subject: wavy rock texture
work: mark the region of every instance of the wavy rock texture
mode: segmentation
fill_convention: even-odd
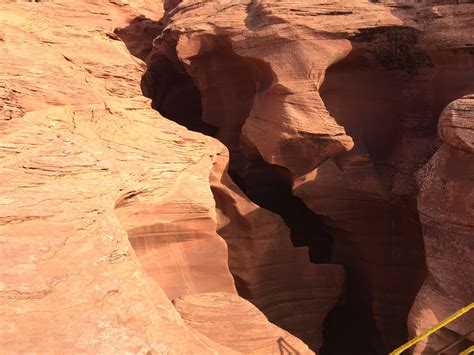
[[[473,248],[472,231],[474,227],[474,135],[474,95],[469,95],[450,103],[441,115],[438,127],[443,144],[425,167],[417,175],[420,191],[418,198],[418,205],[423,231],[428,271],[428,277],[423,286],[410,313],[409,323],[412,335],[417,335],[430,328],[462,307],[471,303],[474,298],[474,288],[470,280],[474,271],[472,263]],[[474,320],[474,315],[470,312],[444,328],[431,341],[418,344],[416,351],[422,353],[429,353],[457,340],[458,334],[467,335],[470,340],[474,342],[474,335],[470,334]],[[450,351],[463,350],[470,344],[464,343]]]
[[[474,9],[470,3],[396,2],[278,0],[166,0],[162,3],[148,0],[17,2],[0,1],[0,171],[0,348],[1,352],[182,353],[312,353],[300,339],[324,354],[384,354],[407,340],[407,316],[410,335],[418,334],[472,300],[472,175],[472,125],[474,69]],[[452,325],[414,350],[418,354],[439,348],[470,330],[472,316]]]
[[[225,172],[228,153],[223,149],[211,176],[211,183],[218,212],[218,232],[226,241],[229,247],[229,264],[240,295],[253,302],[273,322],[299,337],[316,349],[322,345],[322,324],[327,314],[334,306],[342,290],[344,275],[342,268],[336,265],[315,265],[310,262],[306,248],[293,249],[288,228],[278,216],[254,204],[246,198]],[[152,106],[162,114],[191,129],[215,136],[225,143],[230,150],[231,168],[235,169],[244,160],[239,148],[239,132],[253,99],[254,87],[261,80],[271,81],[267,65],[257,60],[245,60],[234,53],[225,38],[209,37],[211,45],[209,52],[195,59],[199,64],[195,69],[202,83],[196,86],[187,73],[176,51],[177,43],[173,36],[163,32],[154,42],[150,52],[150,37],[144,36],[142,44],[137,43],[134,33],[147,33],[162,24],[166,26],[166,20],[154,23],[139,17],[127,27],[114,31],[126,44],[131,53],[141,59],[144,53],[149,53],[146,59],[148,69],[143,78],[142,85],[145,95],[153,99]],[[201,84],[210,89],[205,99],[200,93]],[[216,130],[219,117],[225,117],[220,127]],[[201,115],[212,118],[203,122]],[[210,73],[205,68],[214,68]],[[241,74],[250,72],[250,77]]]
[[[332,261],[346,265],[348,278],[348,295],[346,311],[352,318],[361,314],[361,309],[373,314],[374,325],[381,334],[386,347],[380,346],[382,353],[404,342],[407,313],[425,276],[420,226],[415,198],[417,193],[415,174],[430,158],[439,145],[436,133],[437,120],[443,107],[452,100],[472,91],[474,78],[473,55],[458,43],[464,40],[458,32],[450,33],[452,43],[448,44],[439,32],[438,23],[429,24],[419,20],[413,27],[385,28],[363,31],[353,39],[353,50],[345,59],[328,69],[321,93],[327,108],[354,140],[355,146],[351,151],[326,162],[305,177],[297,179],[294,190],[313,211],[323,216],[334,238]],[[453,8],[447,5],[438,21],[448,23],[455,29],[462,25],[464,17],[473,17],[472,8],[461,10],[460,14],[452,15]],[[333,319],[349,319],[336,312]],[[419,13],[427,12],[428,8],[419,8]],[[410,12],[399,17],[406,19]]]
[[[140,191],[132,192],[116,204],[117,215],[126,229],[132,246],[140,259],[146,272],[155,279],[171,300],[179,296],[207,292],[236,292],[233,279],[228,267],[227,244],[216,232],[217,227],[214,198],[209,188],[209,172],[212,167],[212,161],[208,159],[187,167],[185,173],[177,177],[168,193],[158,199],[145,199]],[[210,140],[201,148],[207,150],[220,147]]]
[[[272,205],[289,185],[324,225],[311,233],[303,233],[304,244],[309,245],[312,257],[343,265],[348,275],[345,301],[327,319],[326,351],[343,354],[354,347],[365,353],[386,353],[407,339],[406,322],[409,310],[426,276],[423,241],[417,207],[415,173],[428,162],[439,146],[436,127],[440,112],[447,103],[473,91],[473,28],[465,25],[474,18],[473,8],[468,4],[438,4],[428,1],[417,4],[406,2],[369,3],[358,1],[317,2],[295,1],[184,1],[169,2],[167,12],[160,22],[164,25],[163,33],[157,37],[146,60],[148,69],[142,81],[143,92],[153,100],[153,106],[164,115],[190,128],[218,138],[228,147],[230,154],[229,174],[245,193],[261,206],[276,212],[281,209]],[[333,238],[332,249],[321,253],[314,241],[327,231]],[[299,200],[293,195],[279,201],[293,207]],[[244,292],[248,279],[244,282],[238,292]],[[186,96],[186,106],[178,104]],[[275,180],[280,187],[270,188]]]
[[[222,344],[243,354],[314,354],[303,342],[269,322],[257,308],[237,295],[225,293],[208,293],[181,297],[173,301],[176,308],[188,325],[213,339],[218,340]],[[226,314],[224,318],[221,313]]]
[[[161,16],[161,5],[153,1],[122,4],[118,1],[72,2],[71,1],[0,3],[1,36],[0,122],[0,352],[5,353],[172,353],[176,354],[239,353],[240,347],[230,349],[217,338],[212,340],[185,323],[168,298],[205,292],[236,292],[227,263],[227,245],[216,232],[217,222],[215,204],[209,180],[214,160],[222,148],[217,141],[186,129],[164,118],[150,108],[138,86],[144,67],[134,59],[112,31],[114,26],[127,23],[143,11],[150,16]],[[250,311],[253,329],[265,330],[266,346],[277,345],[280,337],[302,351],[310,352],[302,342],[269,323],[264,316],[234,294],[231,305],[213,304],[215,314],[224,319],[230,306],[233,315],[244,322]],[[253,336],[246,345],[258,349],[264,341]]]

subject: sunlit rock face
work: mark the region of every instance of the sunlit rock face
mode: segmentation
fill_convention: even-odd
[[[5,353],[34,352],[219,354],[256,353],[386,354],[412,336],[418,335],[473,299],[472,277],[473,192],[473,157],[474,9],[471,4],[427,1],[370,2],[355,0],[324,1],[178,0],[99,0],[67,2],[3,2],[0,6],[0,183],[0,350]],[[438,350],[471,330],[472,317],[464,318],[416,346],[414,354]],[[468,347],[467,339],[453,352]]]
[[[210,181],[217,155],[223,150],[218,140],[188,130],[163,117],[150,107],[150,101],[143,97],[139,84],[144,68],[113,32],[115,26],[131,25],[136,32],[128,33],[128,46],[142,55],[152,49],[141,38],[153,39],[161,28],[150,22],[152,28],[141,31],[139,23],[147,21],[140,14],[159,18],[163,11],[161,2],[139,0],[133,1],[17,2],[0,3],[0,50],[1,54],[0,79],[0,353],[109,353],[242,354],[242,345],[222,341],[217,328],[206,327],[208,337],[186,321],[191,318],[199,324],[206,321],[197,310],[187,308],[183,318],[170,299],[195,296],[198,300],[210,293],[229,301],[212,303],[212,314],[250,324],[264,336],[245,340],[246,349],[278,349],[278,343],[296,348],[301,353],[312,353],[303,342],[269,322],[263,314],[238,296],[228,265],[228,246],[217,233],[218,225],[216,205]]]
[[[186,173],[186,168],[210,170],[212,166],[212,147],[207,145],[207,138],[188,131],[161,117],[149,107],[138,86],[142,69],[112,32],[115,25],[127,23],[142,12],[144,1],[125,7],[103,1],[93,3],[76,1],[67,3],[43,2],[1,3],[0,8],[2,65],[0,73],[0,352],[5,353],[143,353],[151,352],[190,353],[222,352],[224,348],[186,325],[159,284],[147,273],[129,240],[130,235],[117,215],[117,207],[135,199],[145,205],[159,205],[183,179],[193,178],[197,190],[201,191],[194,203],[205,211],[213,200],[208,180]],[[151,1],[150,15],[161,16],[161,5]],[[220,274],[227,274],[231,288],[234,282],[225,267]]]
[[[283,353],[314,354],[303,342],[269,322],[263,314],[251,303],[234,294],[222,293],[207,293],[180,297],[173,302],[178,311],[189,326],[200,331],[201,333],[242,354],[279,354]]]

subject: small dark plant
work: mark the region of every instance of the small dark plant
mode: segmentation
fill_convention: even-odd
[[[387,69],[392,70],[403,70],[409,72],[414,72],[423,67],[430,66],[431,62],[430,58],[422,49],[418,44],[418,34],[416,30],[408,27],[391,27],[385,31],[383,35],[377,38],[374,50],[376,59]]]
[[[380,27],[359,29],[358,33],[350,39],[354,42],[359,43],[363,42],[369,44],[369,48],[374,54],[376,60],[389,70],[402,70],[411,73],[415,72],[420,69],[432,65],[430,57],[424,51],[418,43],[418,31],[413,28],[401,26],[384,26]]]

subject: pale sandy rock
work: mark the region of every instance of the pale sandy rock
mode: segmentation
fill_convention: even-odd
[[[157,200],[148,201],[143,199],[141,191],[134,191],[116,204],[117,215],[126,229],[132,246],[143,265],[146,272],[155,279],[171,300],[184,295],[206,292],[236,292],[233,279],[228,267],[227,244],[216,232],[217,226],[214,199],[209,187],[209,172],[212,167],[212,160],[204,159],[199,162],[186,168],[186,173],[178,176],[169,192]],[[207,145],[212,147],[210,140]]]
[[[473,122],[474,112],[474,95],[466,96],[455,101],[446,107],[442,114],[438,125],[439,129],[439,134],[442,140],[448,144],[454,147],[472,154],[474,154],[474,126]]]
[[[115,26],[136,16],[135,8],[145,3],[60,1],[56,2],[0,3],[0,21],[4,35],[0,43],[0,302],[0,352],[5,353],[165,353],[185,354],[234,353],[186,325],[168,298],[198,292],[236,292],[227,264],[227,245],[216,232],[216,213],[209,177],[214,159],[221,147],[211,139],[189,131],[162,117],[151,108],[138,87],[143,65],[133,58],[112,32]],[[156,276],[156,268],[165,270]]]
[[[219,344],[238,351],[243,354],[315,354],[303,342],[269,322],[263,314],[251,303],[234,294],[222,293],[209,293],[181,297],[173,301],[175,306],[187,325],[212,339]]]

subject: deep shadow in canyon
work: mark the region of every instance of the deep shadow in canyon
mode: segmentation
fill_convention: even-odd
[[[144,95],[152,99],[152,106],[162,115],[190,129],[217,138],[226,145],[230,153],[229,174],[242,191],[256,204],[281,216],[291,231],[294,246],[309,246],[311,262],[343,264],[347,275],[346,290],[340,302],[325,320],[324,342],[320,354],[377,354],[386,353],[407,340],[406,320],[411,305],[426,275],[422,237],[416,204],[415,172],[428,161],[439,145],[436,129],[440,111],[451,101],[468,93],[474,80],[470,54],[462,52],[425,52],[418,48],[412,32],[398,29],[392,37],[390,27],[378,33],[363,33],[365,37],[353,39],[353,50],[346,58],[328,69],[320,93],[329,112],[354,140],[355,146],[351,151],[331,160],[345,179],[365,175],[377,180],[382,188],[366,196],[355,187],[337,186],[330,194],[335,201],[345,200],[350,202],[340,206],[345,215],[335,217],[312,210],[292,192],[292,177],[285,168],[266,163],[254,146],[241,140],[241,129],[251,110],[255,95],[269,86],[273,79],[271,67],[264,63],[237,55],[226,38],[209,35],[186,69],[176,55],[176,42],[164,32],[163,39],[140,49],[140,56],[146,60],[148,67],[141,84]],[[410,52],[402,56],[402,61],[390,62],[391,41],[403,41],[406,37],[415,42],[404,47]],[[130,49],[136,46],[128,43],[125,28],[121,37]],[[239,291],[245,298],[245,289]]]
[[[152,99],[152,107],[162,115],[190,129],[216,138],[226,145],[230,153],[229,174],[242,191],[256,204],[281,216],[291,231],[292,242],[296,246],[309,246],[311,261],[319,263],[329,263],[331,237],[326,228],[317,215],[308,208],[302,200],[292,194],[290,173],[283,167],[266,163],[255,148],[251,147],[240,140],[241,129],[252,107],[257,90],[265,90],[273,79],[271,69],[266,65],[254,59],[243,58],[234,53],[228,39],[210,35],[198,56],[192,59],[189,70],[193,70],[199,86],[206,92],[204,97],[182,63],[178,60],[174,41],[163,41],[147,61],[148,69],[142,79],[141,85],[144,95]]]
[[[358,221],[350,216],[345,222],[351,224],[349,231],[332,224],[330,230],[334,240],[331,262],[342,264],[347,272],[346,303],[335,307],[325,321],[325,342],[320,353],[337,355],[350,352],[352,346],[362,354],[383,353],[392,350],[407,339],[406,321],[410,307],[425,278],[425,267],[422,234],[416,204],[416,193],[415,173],[428,162],[440,144],[437,132],[437,123],[441,112],[448,103],[474,90],[473,54],[462,51],[426,51],[418,45],[417,34],[413,29],[395,26],[361,32],[361,37],[354,39],[352,52],[343,60],[328,68],[320,93],[329,112],[354,140],[355,147],[334,160],[348,180],[362,172],[375,175],[382,188],[377,198],[357,196],[357,189],[346,189],[346,197],[354,199],[351,207],[355,210],[364,209]],[[377,306],[384,299],[397,305],[392,309]],[[379,314],[385,314],[394,324],[385,324]],[[354,248],[355,236],[360,244],[359,252]],[[366,225],[359,223],[365,219]]]
[[[226,145],[230,153],[228,172],[230,177],[249,199],[258,205],[279,215],[290,229],[291,242],[295,247],[308,246],[308,258],[315,263],[329,263],[331,238],[326,228],[318,216],[307,207],[302,200],[292,194],[291,177],[285,168],[266,163],[255,148],[241,141],[240,136],[242,127],[253,105],[254,98],[258,90],[266,90],[273,80],[273,74],[269,65],[254,59],[244,58],[235,54],[229,41],[225,37],[207,36],[201,46],[200,53],[191,59],[188,69],[179,61],[176,52],[176,41],[170,38],[155,44],[154,48],[136,43],[137,39],[129,34],[128,28],[115,31],[125,42],[132,54],[146,60],[148,71],[142,76],[141,87],[144,95],[152,99],[152,107],[162,115],[190,129],[216,138]],[[250,295],[247,284],[234,273],[235,283],[239,293],[243,298]],[[219,192],[213,189],[217,210],[226,210],[228,201],[219,197]],[[240,221],[231,221],[230,225],[220,232],[227,233],[238,226]],[[290,272],[304,275],[306,271],[293,270]],[[135,26],[144,20],[140,18],[135,22],[130,25]],[[278,323],[280,319],[274,319],[269,315],[270,321]],[[315,332],[306,330],[310,335]],[[193,74],[194,81],[188,72]]]

